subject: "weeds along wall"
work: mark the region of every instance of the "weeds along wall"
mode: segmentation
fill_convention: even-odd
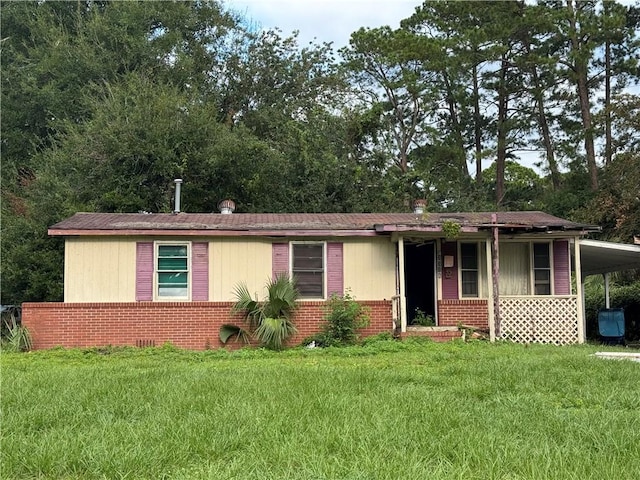
[[[168,341],[180,348],[199,350],[223,347],[218,336],[221,325],[228,323],[245,326],[241,315],[231,315],[232,302],[129,302],[121,303],[23,303],[22,323],[31,333],[34,349],[44,349],[56,347],[145,346],[159,346]],[[286,343],[292,346],[299,344],[303,339],[319,331],[324,323],[325,311],[325,302],[308,302],[302,301],[293,319],[299,332]],[[362,337],[392,331],[391,301],[377,301],[358,301],[369,309],[370,325],[360,332]],[[231,343],[226,347],[237,348],[243,344]]]

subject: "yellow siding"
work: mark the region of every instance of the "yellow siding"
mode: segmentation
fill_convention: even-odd
[[[65,259],[65,302],[135,302],[136,243],[140,238],[112,238],[70,238],[66,240]],[[272,272],[272,242],[266,239],[218,238],[209,242],[209,301],[231,301],[235,299],[233,293],[235,286],[244,281],[250,292],[262,299],[266,293],[264,287]],[[358,300],[390,299],[395,293],[395,245],[387,239],[343,239],[344,284]],[[199,241],[195,238],[188,241]]]
[[[210,301],[231,301],[236,300],[232,292],[238,283],[244,282],[253,296],[257,294],[259,299],[263,298],[266,293],[264,286],[271,276],[272,272],[272,245],[270,241],[259,239],[242,240],[237,238],[230,238],[226,239],[217,239],[209,243],[209,271]]]
[[[126,302],[135,301],[135,285],[136,243],[129,238],[118,239],[86,238],[79,239],[68,238],[65,245],[65,302]]]
[[[379,239],[373,238],[345,240],[343,246],[344,280],[345,289],[349,288],[357,300],[374,300],[389,299],[396,293],[395,264],[395,253],[396,245],[387,238]]]

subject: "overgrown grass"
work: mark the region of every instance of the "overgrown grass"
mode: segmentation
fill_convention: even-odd
[[[146,349],[50,351],[2,355],[2,437],[0,478],[65,478],[358,479],[581,479],[636,478],[640,469],[640,363],[602,360],[590,356],[597,348],[589,346],[572,347],[524,346],[511,344],[395,342],[390,341],[343,349],[268,351],[260,350],[185,352],[170,348]]]

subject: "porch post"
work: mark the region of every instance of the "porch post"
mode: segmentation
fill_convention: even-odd
[[[407,324],[406,306],[405,285],[405,269],[404,246],[404,240],[401,235],[398,240],[398,253],[399,263],[398,270],[400,290],[400,312],[401,328],[401,332],[406,332]]]
[[[494,295],[493,286],[493,281],[487,281],[488,287],[487,297],[488,299],[488,318],[490,338],[490,342],[495,342],[496,336],[495,327],[494,306],[493,299]],[[485,241],[486,261],[486,271],[488,272],[492,271],[492,254],[491,239],[487,238]]]
[[[493,213],[491,216],[492,224],[494,225],[492,229],[492,269],[493,295],[494,335],[500,338],[501,332],[501,318],[499,292],[499,229],[497,225],[497,213]]]
[[[578,323],[577,327],[578,335],[578,343],[585,343],[585,319],[583,302],[584,304],[584,296],[583,289],[584,285],[582,277],[581,269],[580,246],[580,237],[575,237],[574,240],[575,275],[576,279],[577,299],[577,319]]]
[[[610,308],[610,274],[611,273],[607,272],[603,274],[604,280],[605,304],[605,308],[608,309]]]

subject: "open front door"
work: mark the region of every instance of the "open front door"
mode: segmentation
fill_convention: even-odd
[[[415,243],[404,241],[404,270],[407,325],[425,325],[431,319],[436,324],[436,254],[435,242]]]

